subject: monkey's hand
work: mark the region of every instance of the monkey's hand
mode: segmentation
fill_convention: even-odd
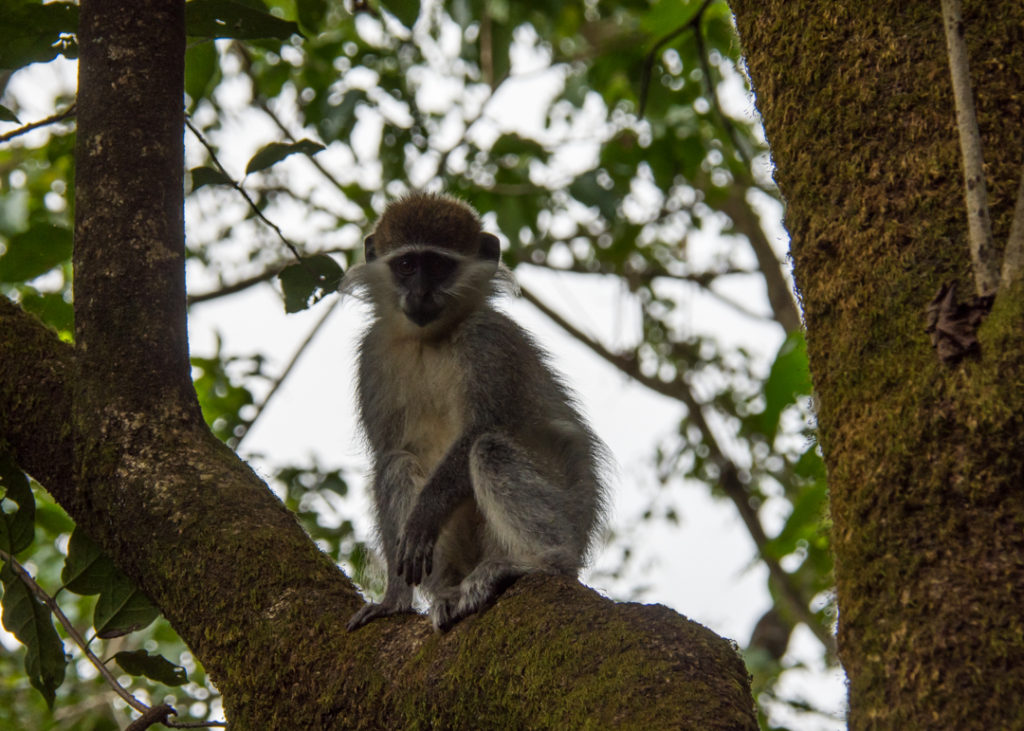
[[[412,586],[418,585],[432,572],[433,557],[438,531],[431,523],[414,510],[407,523],[397,549],[396,573]]]

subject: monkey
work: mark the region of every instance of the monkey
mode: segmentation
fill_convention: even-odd
[[[365,604],[347,622],[350,632],[377,618],[412,610],[413,586],[419,586],[430,602],[429,616],[436,631],[446,631],[464,618],[488,607],[517,578],[529,572],[577,576],[590,549],[604,513],[606,448],[581,417],[574,398],[531,336],[492,303],[496,296],[515,287],[511,272],[501,263],[499,238],[484,231],[479,216],[467,203],[443,194],[413,193],[390,204],[364,242],[365,263],[349,269],[340,290],[365,298],[372,306],[372,318],[358,348],[357,401],[362,430],[372,458],[371,487],[377,530],[388,573],[383,601]]]

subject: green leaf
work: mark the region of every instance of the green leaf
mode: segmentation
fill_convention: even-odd
[[[116,572],[112,581],[100,594],[94,613],[93,623],[97,636],[103,639],[118,637],[148,626],[160,615],[160,611],[122,572]]]
[[[235,431],[244,421],[240,415],[243,408],[254,403],[252,392],[242,384],[248,381],[248,377],[259,376],[261,364],[257,359],[253,359],[253,369],[246,374],[246,379],[233,378],[227,369],[230,364],[238,365],[238,360],[222,356],[219,339],[217,350],[212,358],[191,357],[193,369],[193,382],[202,410],[205,421],[220,440],[227,441],[235,436]]]
[[[206,166],[194,168],[189,171],[192,183],[191,191],[193,192],[207,185],[224,185],[233,186],[234,182],[226,175],[218,169]]]
[[[650,7],[648,12],[639,15],[639,24],[642,29],[654,37],[662,36],[669,30],[678,28],[693,19],[696,11],[689,3],[676,0],[657,0]]]
[[[30,487],[29,480],[8,454],[0,452],[0,487],[3,491],[0,501],[0,548],[12,556],[22,551],[30,545],[34,537],[35,499]],[[17,509],[11,510],[12,504],[17,504]]]
[[[34,314],[47,324],[60,332],[73,332],[73,305],[65,300],[63,293],[56,292],[41,294],[34,291],[22,293],[20,304],[24,310]]]
[[[293,154],[300,153],[310,156],[324,149],[324,145],[308,139],[303,139],[297,142],[288,143],[273,142],[262,147],[249,161],[246,168],[246,175],[265,169]]]
[[[816,443],[812,443],[803,453],[794,465],[793,469],[795,476],[808,480],[816,480],[825,481],[827,476],[824,462],[818,452],[818,447]]]
[[[273,38],[286,41],[293,35],[302,35],[298,25],[294,22],[281,19],[263,10],[256,9],[231,0],[192,0],[186,4],[186,30],[188,35],[194,37],[213,38],[256,39]]]
[[[279,275],[285,298],[285,308],[288,313],[296,312],[306,309],[329,293],[336,291],[340,283],[343,272],[340,266],[329,256],[324,253],[305,258],[300,262],[286,267]]]
[[[64,533],[70,534],[74,529],[74,523],[60,507],[53,503],[44,492],[37,501],[35,522],[44,533],[54,536]]]
[[[327,0],[296,0],[296,10],[298,19],[301,27],[315,35],[320,29],[328,10]]]
[[[160,613],[158,608],[140,591],[130,581],[80,528],[76,528],[69,541],[67,558],[61,576],[64,587],[77,594],[100,594],[94,612],[93,623],[99,637],[106,639],[123,635],[149,625]]]
[[[194,45],[188,48],[185,55],[185,77],[184,88],[191,102],[189,110],[194,110],[201,99],[208,96],[212,91],[220,77],[217,50],[212,41]]]
[[[71,58],[75,57],[78,48],[72,35],[77,31],[78,19],[78,8],[76,4],[57,2],[45,4],[20,0],[4,0],[0,13],[0,68],[14,70],[36,62],[47,62],[61,54]]]
[[[537,142],[514,133],[506,133],[496,140],[490,151],[491,155],[495,158],[500,158],[507,155],[511,155],[544,161],[549,157],[548,152]]]
[[[175,665],[160,655],[151,655],[145,650],[137,650],[133,651],[122,651],[115,654],[113,658],[124,671],[134,676],[142,676],[169,686],[180,686],[188,681],[187,673],[184,667]]]
[[[69,229],[49,224],[37,223],[27,231],[11,236],[6,243],[7,250],[0,259],[0,282],[22,282],[27,281],[47,272],[55,266],[69,259],[72,252],[72,233]]]
[[[612,220],[616,217],[618,198],[614,192],[603,187],[598,181],[598,175],[596,171],[591,171],[578,177],[570,184],[569,189],[572,196],[581,203],[588,206],[596,206],[605,219]]]
[[[0,104],[0,122],[11,122],[20,124],[20,121],[15,114],[11,110],[4,106]]]
[[[765,435],[771,443],[774,439],[781,414],[786,407],[797,402],[797,398],[811,394],[811,384],[804,336],[800,330],[790,334],[780,347],[764,386],[765,409],[758,417],[758,429]]]
[[[793,503],[793,508],[782,529],[777,536],[766,543],[763,552],[766,556],[779,559],[796,551],[801,541],[809,541],[821,530],[821,519],[827,504],[827,484],[823,481],[812,484],[805,488]]]
[[[61,575],[63,587],[79,595],[88,595],[100,593],[104,588],[112,583],[113,577],[118,571],[109,558],[104,555],[100,549],[80,528],[76,527],[69,540],[66,559]]]
[[[359,89],[353,89],[346,92],[340,103],[335,107],[331,108],[326,116],[319,126],[320,131],[326,139],[347,139],[356,121],[356,110],[359,103],[367,99],[366,91]]]
[[[4,592],[0,605],[3,626],[26,647],[25,668],[30,682],[43,696],[52,710],[56,690],[64,680],[66,659],[62,643],[53,625],[49,609],[33,596],[31,589],[20,578],[8,563],[0,571]]]
[[[386,0],[383,4],[385,9],[399,19],[406,28],[412,28],[419,15],[420,8],[420,4],[418,0]]]

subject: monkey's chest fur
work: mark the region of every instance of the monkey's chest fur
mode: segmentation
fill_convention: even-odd
[[[393,341],[380,373],[380,381],[375,388],[383,414],[390,425],[386,448],[408,452],[417,457],[426,476],[431,473],[464,429],[465,386],[454,348],[447,342],[432,344],[413,339]]]

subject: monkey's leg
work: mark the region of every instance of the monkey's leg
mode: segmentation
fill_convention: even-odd
[[[387,568],[387,581],[384,599],[379,603],[367,603],[353,614],[346,626],[350,632],[375,619],[412,609],[413,587],[396,574],[396,556],[399,532],[407,519],[424,476],[418,460],[408,452],[396,452],[385,456],[376,467],[372,490],[377,517],[379,537]]]
[[[475,443],[470,453],[470,468],[475,501],[484,518],[483,558],[460,583],[457,597],[451,594],[437,599],[431,606],[431,617],[436,629],[446,630],[463,618],[484,608],[520,575],[537,572],[576,575],[581,562],[584,545],[571,517],[578,511],[570,503],[574,497],[562,486],[556,485],[538,469],[524,449],[503,434],[483,434]]]

